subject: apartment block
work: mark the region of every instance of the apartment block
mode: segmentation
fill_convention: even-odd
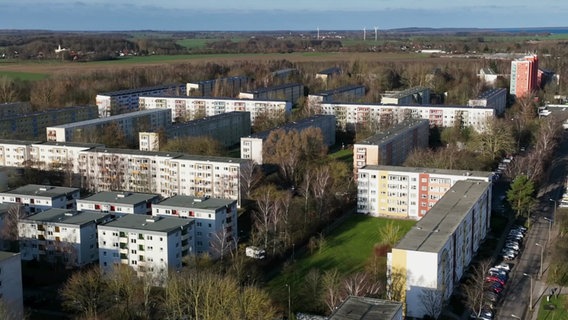
[[[348,102],[354,102],[359,99],[365,96],[366,92],[365,86],[359,85],[350,85],[328,90],[314,94],[309,94],[307,100],[308,108],[316,113],[321,113],[321,103],[330,103],[335,101]]]
[[[403,302],[406,306],[406,318],[421,318],[427,313],[422,302],[423,293],[427,290],[440,290],[444,301],[449,298],[472,259],[486,235],[490,225],[491,199],[491,183],[480,181],[458,181],[436,204],[404,237],[400,242],[393,247],[392,252],[387,255],[387,281],[392,285],[399,285],[403,292]]]
[[[251,120],[249,112],[228,112],[221,114],[207,117],[190,121],[185,123],[175,124],[164,131],[144,132],[139,132],[139,149],[145,151],[159,151],[161,141],[173,139],[192,137],[210,137],[216,140],[224,147],[230,147],[240,143],[240,137],[250,135],[251,131]]]
[[[27,163],[25,162],[31,159],[32,142],[33,143],[41,143],[38,141],[10,140],[0,140],[0,166],[9,167],[24,167]]]
[[[0,117],[0,137],[7,139],[45,139],[46,128],[50,126],[54,126],[67,123],[96,119],[98,115],[96,106],[76,106],[74,107],[67,107],[59,109],[40,112]]]
[[[225,254],[236,246],[238,237],[237,220],[238,216],[237,209],[237,202],[234,200],[221,199],[205,197],[200,198],[189,196],[182,196],[178,195],[166,199],[159,203],[152,206],[152,215],[157,216],[166,216],[182,218],[190,218],[195,220],[195,242],[194,253],[199,255],[202,254],[208,254],[213,257],[218,257]]]
[[[494,109],[496,115],[500,115],[504,114],[507,103],[507,98],[508,94],[506,89],[502,88],[495,89],[490,89],[483,92],[475,99],[470,99],[468,102],[468,106],[479,107],[490,107]]]
[[[5,103],[0,103],[0,119],[13,116],[29,114],[32,111],[31,106],[29,102],[3,102]]]
[[[191,219],[182,219],[171,217],[161,217],[138,215],[126,215],[98,227],[99,265],[104,271],[110,271],[113,266],[121,264],[131,266],[139,276],[146,275],[153,275],[158,283],[166,278],[168,271],[180,269],[182,265],[182,259],[186,256],[192,254],[194,245],[194,229],[195,221]]]
[[[147,87],[123,90],[98,94],[96,97],[96,104],[98,109],[99,117],[106,117],[139,110],[139,96],[158,95],[171,95],[180,96],[186,93],[186,84],[171,84],[151,87]]]
[[[190,83],[187,83],[187,96],[200,96],[204,97],[217,96],[236,96],[241,90],[246,89],[250,82],[249,78],[245,76],[234,76],[232,77],[228,77],[208,80]]]
[[[107,130],[111,130],[111,126],[115,125],[119,132],[123,134],[127,141],[135,141],[138,137],[138,131],[164,129],[171,125],[171,113],[167,110],[145,110],[90,120],[70,123],[46,128],[47,141],[68,142],[97,142],[102,134]]]
[[[98,261],[97,234],[97,225],[112,220],[111,215],[106,213],[90,212],[78,212],[72,209],[51,209],[18,220],[18,230],[21,256],[22,260],[39,260],[54,263],[61,263],[67,266],[83,266]]]
[[[388,91],[382,94],[381,103],[383,104],[406,105],[425,105],[430,104],[430,89],[426,87],[413,87],[408,89],[400,91]]]
[[[123,192],[103,191],[82,199],[77,199],[77,211],[91,211],[108,213],[115,217],[130,214],[150,215],[152,212],[152,205],[160,201],[159,195],[133,192]]]
[[[358,192],[357,207],[357,212],[374,216],[383,216],[396,218],[421,219],[458,181],[469,180],[476,180],[490,183],[494,180],[492,172],[424,168],[389,166],[368,166],[359,169],[357,183]]]
[[[25,319],[24,315],[23,296],[23,289],[21,263],[20,253],[0,251],[0,301],[3,305],[4,309],[7,313],[7,320]]]
[[[47,142],[39,142],[31,144],[28,161],[28,164],[37,169],[44,170],[59,170],[63,171],[67,174],[71,175],[79,172],[78,161],[80,153],[86,151],[99,147],[105,147],[101,144],[100,144],[65,142],[57,142],[49,141]]]
[[[333,312],[328,319],[331,320],[374,320],[378,319],[385,320],[403,320],[403,310],[402,303],[393,301],[372,298],[368,297],[352,296],[348,296]]]
[[[270,100],[275,99],[284,100],[293,104],[297,102],[299,98],[304,96],[304,88],[303,84],[297,83],[291,83],[289,84],[285,84],[268,87],[258,88],[254,90],[239,93],[238,97],[242,99],[250,99],[259,100],[268,99]]]
[[[157,96],[142,96],[140,99],[140,109],[170,109],[172,120],[176,122],[185,122],[209,116],[212,116],[235,111],[241,112],[245,111],[250,113],[250,122],[254,125],[256,118],[260,115],[265,115],[271,118],[288,116],[291,113],[292,103],[284,100],[272,100],[260,98],[249,99],[235,98],[203,97],[179,97]]]
[[[316,73],[315,78],[317,79],[321,79],[325,81],[326,81],[335,76],[339,75],[343,73],[342,69],[338,67],[331,67],[320,71]]]
[[[529,55],[519,59],[513,60],[511,63],[510,90],[510,94],[515,96],[518,98],[524,97],[530,95],[534,91],[538,89],[538,55]]]
[[[422,119],[417,120],[407,120],[400,123],[385,131],[380,132],[360,142],[353,145],[353,167],[356,176],[358,169],[368,165],[402,165],[408,156],[413,150],[427,148],[429,139],[429,124],[428,120]]]
[[[334,102],[334,103],[322,103],[322,113],[336,116],[337,122],[337,126],[339,130],[355,131],[356,125],[367,125],[373,121],[380,123],[397,123],[407,119],[428,119],[431,127],[435,126],[440,127],[452,127],[458,121],[465,126],[469,126],[479,132],[483,132],[486,128],[488,121],[492,119],[496,116],[495,110],[491,107],[452,106],[442,105],[398,105],[366,104],[346,103]]]
[[[17,204],[22,205],[27,215],[48,210],[53,208],[70,209],[76,209],[76,200],[80,198],[80,190],[77,188],[71,188],[54,186],[29,184],[12,190],[0,193],[0,202],[7,204]]]
[[[317,128],[321,130],[324,144],[328,146],[331,146],[335,144],[335,117],[330,115],[317,115],[315,116],[303,119],[269,130],[251,135],[240,139],[241,143],[241,158],[254,161],[258,164],[263,164],[263,146],[270,133],[277,130],[284,130],[287,132],[294,130],[301,132],[306,129],[311,128]]]

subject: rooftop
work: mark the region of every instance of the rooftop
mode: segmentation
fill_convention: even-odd
[[[329,318],[329,320],[376,320],[374,319],[388,320],[393,319],[398,314],[402,314],[402,303],[392,301],[363,297],[349,296]]]
[[[296,87],[303,87],[303,84],[299,83],[289,83],[287,84],[283,84],[274,86],[258,88],[254,90],[250,91],[245,92],[247,93],[251,93],[258,94],[287,88]]]
[[[484,74],[489,75],[496,75],[496,73],[493,69],[485,67],[486,68],[482,68],[481,70]]]
[[[493,96],[502,94],[506,96],[507,92],[507,89],[503,88],[494,88],[485,91],[481,93],[480,94],[476,99],[476,100],[487,99]]]
[[[116,96],[133,94],[140,93],[150,92],[158,90],[177,89],[185,87],[187,85],[178,83],[179,84],[159,85],[161,86],[146,87],[131,89],[120,90],[111,92],[101,93],[97,95],[104,96]]]
[[[0,251],[0,261],[2,261],[6,260],[15,256],[19,256],[19,253],[16,253],[4,251]]]
[[[365,90],[365,86],[359,85],[347,85],[349,86],[345,86],[334,89],[328,90],[318,93],[317,93],[313,95],[322,96],[326,96],[343,93],[344,92],[348,92],[354,90],[362,89]]]
[[[146,202],[159,197],[159,195],[153,194],[130,192],[123,192],[107,191],[103,191],[95,194],[89,197],[77,201],[99,202],[112,203],[133,205]]]
[[[491,186],[489,182],[470,180],[456,182],[452,188],[448,191],[404,237],[394,248],[402,250],[439,253],[448,240],[479,199],[486,191]]]
[[[355,143],[355,145],[378,145],[388,140],[389,140],[402,133],[413,128],[423,125],[426,127],[429,127],[429,121],[426,119],[409,119],[411,120],[406,120],[385,131],[380,132],[359,142]]]
[[[207,198],[209,197],[202,198],[190,196],[181,195],[177,195],[166,199],[156,205],[160,206],[181,207],[203,209],[211,210],[215,210],[222,207],[228,206],[236,202],[236,200],[232,200],[215,198]]]
[[[50,198],[57,197],[71,193],[75,192],[79,192],[79,188],[73,188],[54,186],[30,184],[24,186],[4,192],[2,194],[20,195],[33,196],[46,197]]]
[[[490,181],[493,174],[492,172],[484,171],[455,170],[431,168],[417,167],[390,166],[384,165],[369,165],[358,170],[388,171],[395,172],[421,173],[438,174],[444,175],[465,176],[470,176],[473,178],[477,178],[481,177],[486,178]]]
[[[190,84],[195,84],[202,85],[216,82],[217,81],[237,80],[248,80],[248,77],[244,76],[232,76],[230,77],[218,78],[216,79],[204,80],[196,82],[190,82]]]
[[[104,224],[103,226],[107,227],[127,229],[160,232],[168,233],[192,223],[195,220],[190,218],[184,219],[176,217],[156,217],[144,215],[129,214]]]
[[[43,142],[33,143],[37,145],[48,146],[73,147],[88,149],[99,147],[103,147],[104,148],[103,144],[90,143],[74,142],[65,142],[49,141],[45,141]]]
[[[388,91],[381,95],[384,97],[391,98],[400,98],[419,93],[425,91],[429,91],[430,89],[426,87],[414,87],[399,91]]]
[[[38,144],[43,142],[41,141],[21,140],[19,140],[1,139],[0,140],[0,145],[4,144],[17,145],[25,145]]]
[[[186,96],[166,95],[160,94],[162,95],[144,95],[139,98],[167,98],[179,100],[195,100],[199,101],[199,100],[222,101],[240,101],[247,102],[251,101],[256,102],[281,102],[285,103],[287,100],[275,99],[248,99],[244,98],[222,97],[200,96],[194,97]],[[257,91],[250,91],[255,93]]]
[[[106,213],[94,212],[86,211],[82,212],[78,212],[72,209],[65,209],[53,208],[27,217],[20,220],[23,221],[47,223],[56,223],[78,225],[82,225],[93,222],[99,222],[105,218],[110,217],[110,214]]]
[[[338,74],[342,72],[342,69],[338,67],[330,67],[332,68],[328,68],[320,71],[316,74],[322,74],[329,75]]]
[[[341,106],[351,107],[350,106],[356,107],[360,106],[371,107],[375,106],[378,107],[404,108],[407,107],[413,108],[434,109],[464,109],[464,111],[480,109],[479,110],[487,109],[485,110],[492,110],[492,107],[474,107],[462,105],[457,106],[451,105],[424,104],[416,105],[406,105],[386,104],[368,103],[346,102],[330,102],[328,103],[324,103],[321,105],[331,105],[336,107]]]
[[[319,119],[329,119],[335,123],[335,115],[315,115],[310,117],[287,123],[281,126],[268,130],[263,131],[249,136],[249,138],[266,139],[271,132],[275,130],[282,129],[286,131],[290,131],[291,130],[304,128],[308,126],[315,121]]]
[[[235,163],[242,163],[247,161],[239,158],[234,158],[214,156],[192,155],[175,152],[146,151],[134,149],[103,148],[93,148],[89,152],[105,153],[122,155],[132,155],[152,157],[164,157],[172,159],[187,160],[207,162]]]
[[[111,122],[115,121],[119,121],[123,119],[145,116],[145,115],[152,114],[157,113],[155,114],[163,113],[171,116],[171,111],[168,109],[150,109],[146,110],[142,110],[106,117],[87,120],[76,122],[68,123],[60,125],[51,126],[47,128],[72,128],[91,125],[95,124]]]

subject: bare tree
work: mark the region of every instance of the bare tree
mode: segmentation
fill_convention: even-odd
[[[229,233],[226,228],[218,230],[214,233],[213,238],[211,241],[211,247],[215,255],[222,261],[227,253],[230,253],[232,249],[236,247],[237,240],[235,237],[231,237]]]
[[[261,168],[251,160],[248,160],[241,164],[240,171],[241,187],[242,193],[247,197],[245,198],[250,199],[252,191],[255,189],[262,180],[263,176]]]
[[[320,220],[323,214],[326,197],[329,193],[329,187],[331,183],[331,176],[329,167],[324,165],[318,167],[314,170],[313,181],[311,190],[313,195],[317,202],[317,208]]]
[[[7,246],[12,250],[17,250],[19,237],[18,230],[18,225],[19,221],[27,216],[27,215],[22,204],[12,204],[8,209],[6,213],[1,217],[0,238],[3,242],[3,246]]]
[[[487,288],[488,288],[488,284],[485,280],[487,273],[491,267],[491,260],[484,260],[477,264],[473,268],[472,276],[467,280],[463,286],[463,291],[465,295],[465,304],[477,315],[479,315],[484,305],[485,300],[484,293]]]
[[[444,300],[444,295],[443,290],[430,288],[424,288],[420,294],[420,302],[422,306],[426,313],[426,315],[433,319],[437,319],[441,312],[442,312]]]
[[[344,285],[344,294],[348,296],[370,296],[377,297],[381,291],[381,288],[378,282],[374,281],[370,275],[364,272],[359,272],[349,276],[343,281]]]
[[[324,294],[323,299],[330,312],[333,312],[336,308],[341,302],[342,295],[341,288],[341,278],[339,273],[337,269],[330,269],[325,272],[322,277],[322,283],[324,290]]]
[[[278,209],[277,202],[277,191],[275,185],[266,185],[255,190],[254,198],[256,201],[256,208],[254,211],[253,219],[255,228],[262,236],[262,240],[264,248],[268,248],[269,236],[272,227],[274,211]]]
[[[17,91],[12,80],[8,79],[9,78],[5,76],[1,76],[3,77],[0,77],[0,103],[14,102],[17,98]]]
[[[97,319],[98,315],[110,304],[110,298],[109,289],[102,272],[98,265],[90,268],[75,272],[71,276],[66,282],[60,292],[61,297],[63,301],[63,306],[67,309],[81,313],[88,318]]]

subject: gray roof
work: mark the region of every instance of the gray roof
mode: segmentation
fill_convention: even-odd
[[[1,139],[0,140],[0,144],[4,144],[23,145],[28,145],[42,143],[42,141],[21,140],[19,140]]]
[[[145,156],[152,157],[169,157],[173,159],[190,160],[208,162],[239,163],[243,163],[247,161],[246,160],[238,158],[223,157],[215,156],[192,155],[176,152],[154,151],[145,151],[134,149],[103,148],[95,148],[89,151],[92,152],[102,153],[117,154],[125,154]]]
[[[406,131],[422,125],[429,129],[429,120],[425,119],[410,119],[399,123],[386,131],[379,132],[372,136],[365,139],[365,140],[355,143],[355,145],[378,145]]]
[[[370,170],[387,171],[393,171],[415,173],[444,174],[443,175],[468,176],[470,176],[473,178],[477,178],[481,177],[486,178],[489,182],[494,172],[482,171],[458,170],[442,169],[433,168],[415,167],[392,166],[384,165],[368,165],[359,170],[366,169]]]
[[[1,193],[2,194],[21,195],[43,197],[52,198],[62,196],[70,193],[79,192],[79,188],[72,188],[55,186],[41,185],[29,184],[24,186]]]
[[[394,98],[400,98],[404,97],[424,91],[429,91],[430,89],[426,87],[413,87],[400,91],[389,91],[382,94],[383,97]]]
[[[375,103],[369,103],[347,102],[330,102],[328,103],[323,103],[323,105],[344,106],[348,107],[351,106],[377,106],[397,108],[409,107],[414,108],[421,108],[425,109],[429,108],[440,109],[447,109],[454,108],[463,109],[466,111],[470,110],[483,109],[492,110],[494,107],[481,107],[477,106],[475,107],[463,105],[444,105],[428,104],[406,105],[389,104]]]
[[[2,261],[6,260],[15,256],[19,256],[21,254],[17,253],[10,252],[4,251],[0,251],[0,261]]]
[[[506,97],[507,91],[507,89],[503,88],[493,88],[480,93],[480,94],[475,100],[487,99],[492,96],[502,94]]]
[[[20,221],[40,222],[45,223],[56,223],[78,225],[82,225],[90,223],[99,221],[105,218],[110,217],[110,214],[106,213],[93,212],[89,211],[79,212],[73,209],[64,209],[54,208],[30,216],[22,219]]]
[[[301,129],[307,128],[310,123],[318,119],[323,119],[327,118],[335,124],[335,115],[326,115],[320,114],[309,117],[292,122],[289,122],[285,124],[272,129],[267,130],[250,135],[249,138],[255,138],[266,139],[272,131],[282,129],[287,132],[296,129],[296,130]]]
[[[342,69],[338,67],[332,67],[325,69],[318,72],[317,74],[322,74],[329,75],[338,74],[342,72]]]
[[[159,85],[161,86],[146,87],[130,89],[120,90],[111,92],[101,93],[98,95],[105,96],[117,96],[135,94],[140,94],[151,91],[159,90],[178,89],[182,88],[186,86],[186,84],[182,84],[178,83],[179,84]]]
[[[286,84],[283,84],[274,86],[257,88],[257,89],[245,92],[250,93],[258,94],[267,92],[277,90],[294,87],[303,87],[303,84],[299,83],[290,83]]]
[[[186,225],[193,223],[194,219],[188,218],[189,219],[174,217],[157,217],[142,215],[129,214],[107,223],[102,226],[108,227],[126,229],[151,231],[168,233]]]
[[[219,208],[224,207],[236,202],[236,200],[223,199],[215,198],[202,198],[190,196],[181,195],[177,195],[166,199],[157,204],[158,206],[173,207],[180,207],[202,209],[211,210],[215,210]]]
[[[107,123],[115,121],[120,121],[121,119],[125,119],[144,116],[150,114],[157,114],[162,113],[166,114],[171,115],[171,111],[168,109],[150,109],[146,110],[143,110],[126,113],[112,116],[81,121],[77,122],[73,122],[59,125],[50,126],[47,128],[72,128]]]
[[[402,314],[402,303],[398,302],[364,297],[349,296],[330,317],[329,320],[374,320],[378,319],[383,320],[391,320],[398,314]]]
[[[468,213],[478,200],[489,187],[491,183],[480,181],[466,180],[464,181],[458,181],[426,214],[405,236],[394,248],[404,250],[439,253],[444,246]]]
[[[44,141],[46,142],[41,142],[35,143],[33,144],[38,144],[50,146],[72,147],[84,148],[87,149],[99,147],[104,147],[104,144],[91,143],[73,142],[66,142],[48,141]]]
[[[144,95],[139,98],[174,98],[178,100],[200,100],[223,101],[249,101],[256,102],[254,101],[263,102],[281,102],[283,103],[288,101],[280,99],[252,99],[244,98],[222,97],[200,96],[195,97],[191,96],[181,96],[160,94],[158,95]],[[247,93],[259,93],[256,91],[247,91]],[[275,88],[273,87],[269,88],[266,88],[271,90]],[[270,90],[265,90],[268,91]],[[153,109],[148,109],[151,110]],[[164,110],[166,109],[161,109]]]
[[[124,204],[135,205],[141,203],[145,203],[159,197],[159,195],[155,194],[128,192],[104,191],[95,194],[91,196],[77,201],[90,202],[102,202],[109,203]]]
[[[321,96],[325,96],[343,93],[344,92],[348,92],[354,90],[361,89],[365,89],[365,86],[361,85],[349,85],[345,86],[320,92],[312,95]]]

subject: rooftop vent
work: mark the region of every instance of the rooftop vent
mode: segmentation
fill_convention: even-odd
[[[151,217],[146,218],[146,220],[145,221],[149,223],[152,223],[157,221],[160,220],[160,217],[156,216]]]
[[[132,194],[128,192],[124,192],[126,193],[119,193],[117,194],[117,198],[124,198]]]
[[[40,187],[39,190],[40,191],[45,191],[49,190],[53,188],[52,186],[42,186],[44,187]]]
[[[65,212],[64,215],[68,217],[71,217],[75,215],[75,213],[73,212]]]

